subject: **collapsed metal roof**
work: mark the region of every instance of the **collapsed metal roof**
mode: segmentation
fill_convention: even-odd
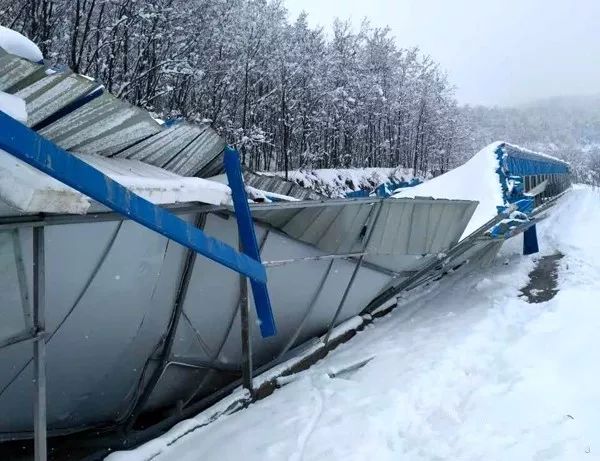
[[[207,176],[218,172],[215,161],[223,151],[226,142],[208,125],[195,125],[181,120],[168,127],[159,123],[146,111],[119,99],[107,92],[104,87],[93,80],[69,71],[57,71],[10,54],[0,48],[0,90],[20,97],[25,100],[29,117],[28,126],[66,150],[77,153],[136,159],[184,176]]]
[[[250,171],[244,171],[244,179],[245,183],[257,189],[292,197],[302,200],[317,200],[327,198],[311,189],[303,187],[292,181],[289,181],[275,175],[258,174]]]

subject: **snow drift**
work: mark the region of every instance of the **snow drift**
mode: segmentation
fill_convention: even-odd
[[[503,143],[495,142],[485,147],[463,165],[444,174],[415,187],[400,190],[393,197],[413,198],[418,197],[430,197],[438,199],[450,199],[473,200],[480,202],[472,218],[462,236],[464,238],[498,214],[497,206],[502,206],[504,202],[502,189],[497,171],[499,164],[496,154],[496,150]]]

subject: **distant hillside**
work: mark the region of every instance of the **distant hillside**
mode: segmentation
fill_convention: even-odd
[[[466,143],[473,153],[489,143],[498,140],[503,140],[557,156],[571,162],[578,180],[598,184],[600,180],[600,94],[598,95],[554,97],[510,108],[467,106],[462,108],[465,123],[469,132]]]

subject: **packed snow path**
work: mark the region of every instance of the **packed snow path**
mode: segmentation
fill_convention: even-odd
[[[175,439],[182,426],[133,452],[112,454],[109,461],[138,460],[172,461],[221,460],[420,460],[563,460],[600,459],[600,362],[596,356],[600,348],[600,239],[596,238],[600,223],[600,192],[578,187],[562,198],[549,219],[538,225],[542,254],[564,253],[558,268],[558,294],[548,302],[531,305],[519,294],[539,256],[525,257],[519,255],[521,238],[507,244],[493,267],[478,273],[455,272],[434,286],[413,295],[390,315],[376,322],[307,371],[286,379],[286,384],[269,397],[249,407]]]

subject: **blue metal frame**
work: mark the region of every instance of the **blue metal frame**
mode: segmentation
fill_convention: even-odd
[[[229,185],[231,189],[238,227],[239,236],[242,247],[242,251],[251,258],[260,262],[260,252],[255,232],[244,184],[239,155],[234,149],[227,147],[224,153],[224,163]],[[260,329],[263,337],[268,337],[276,335],[276,328],[267,287],[266,283],[252,279],[251,283],[257,314],[260,321]]]
[[[0,110],[0,148],[41,171],[117,212],[162,235],[212,260],[248,277],[254,282],[265,285],[266,281],[266,271],[259,260],[240,253],[221,241],[207,236],[200,230],[166,210],[140,197],[91,166],[47,140]],[[250,219],[248,214],[244,214],[244,219]]]

